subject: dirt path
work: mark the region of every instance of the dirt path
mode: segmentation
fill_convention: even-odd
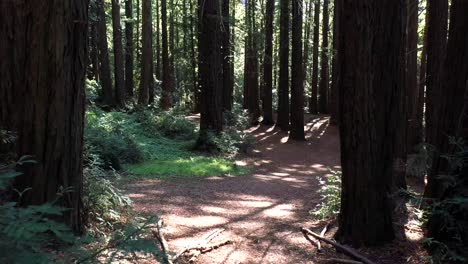
[[[221,177],[178,179],[167,181],[151,180],[139,181],[128,186],[129,195],[134,200],[136,210],[148,213],[155,213],[164,218],[167,228],[167,237],[171,250],[178,250],[192,243],[197,238],[216,228],[225,228],[224,236],[232,239],[235,243],[199,257],[199,263],[311,263],[310,259],[314,253],[313,249],[298,231],[301,226],[313,227],[309,213],[319,202],[317,191],[318,185],[317,176],[328,173],[328,167],[335,167],[339,165],[339,144],[337,128],[328,126],[328,118],[307,116],[307,142],[287,142],[287,134],[271,127],[261,126],[252,129],[251,133],[257,138],[258,142],[253,152],[254,157],[240,162],[252,168],[252,172],[248,175],[233,177]]]

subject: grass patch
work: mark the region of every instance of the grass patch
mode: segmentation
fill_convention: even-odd
[[[230,175],[235,176],[247,173],[247,169],[238,167],[234,162],[222,159],[205,157],[192,157],[194,158],[170,160],[155,160],[138,164],[129,165],[125,168],[129,173],[147,178],[147,176],[165,179],[173,176],[186,177],[200,177],[217,176]]]

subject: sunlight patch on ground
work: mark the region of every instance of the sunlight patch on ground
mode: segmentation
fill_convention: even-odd
[[[293,214],[293,212],[292,211],[294,206],[290,204],[280,204],[264,211],[262,212],[267,216],[277,218],[288,218],[292,216]]]
[[[280,142],[283,144],[284,144],[288,142],[289,136],[284,136],[286,137],[281,138]]]
[[[171,221],[174,221],[175,224],[185,226],[192,226],[195,222],[197,226],[198,227],[211,227],[228,223],[228,219],[224,217],[216,216],[212,216],[204,215],[206,216],[189,217],[175,216],[171,216]]]

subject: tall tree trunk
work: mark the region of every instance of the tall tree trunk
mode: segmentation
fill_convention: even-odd
[[[338,18],[340,15],[340,7],[343,0],[334,0],[334,4],[333,27],[333,48],[332,71],[332,82],[330,96],[329,101],[331,118],[330,116],[330,124],[334,125],[338,124],[339,116],[339,93],[338,88],[339,74],[340,76],[338,62],[339,62],[337,50],[340,29],[339,28]]]
[[[304,87],[309,87],[307,80],[307,73],[309,62],[310,37],[310,33],[313,21],[312,22],[313,1],[309,1],[305,17],[306,21],[305,26],[304,43],[303,70],[303,75]]]
[[[248,108],[251,115],[251,123],[255,125],[257,124],[261,114],[260,112],[259,99],[260,94],[259,85],[259,74],[258,43],[254,40],[258,34],[255,18],[256,18],[256,5],[254,1],[249,1],[251,13],[250,11],[250,25],[251,29],[250,38],[250,52],[251,50],[250,59],[249,63],[253,66],[249,75],[250,79],[249,103],[249,107]]]
[[[98,46],[97,41],[98,43],[97,30],[98,26],[97,24],[99,19],[98,15],[97,2],[91,2],[89,8],[89,57],[90,63],[88,71],[88,79],[93,79],[99,82],[99,65],[98,50]]]
[[[280,59],[278,96],[278,105],[277,126],[281,128],[284,132],[289,130],[289,117],[290,113],[289,104],[289,22],[290,18],[289,13],[290,0],[280,0],[280,16],[279,55]]]
[[[233,79],[231,73],[231,59],[230,26],[230,0],[223,0],[222,9],[222,13],[224,21],[223,26],[223,45],[222,49],[223,63],[223,104],[224,110],[229,111],[232,109],[233,97],[233,84],[234,86]]]
[[[126,41],[125,52],[125,87],[126,93],[128,97],[132,98],[134,94],[134,80],[133,76],[134,70],[134,62],[133,33],[133,23],[134,25],[133,16],[133,0],[126,0],[125,5],[126,24],[125,29],[125,37]]]
[[[392,204],[390,195],[392,183],[395,152],[394,148],[398,132],[395,128],[399,123],[400,106],[394,103],[400,101],[402,77],[401,51],[404,44],[401,40],[404,35],[404,1],[384,0],[379,1],[362,0],[360,1],[344,1],[340,4],[338,51],[340,70],[339,86],[341,107],[340,112],[340,123],[342,178],[341,206],[339,220],[338,240],[356,246],[381,244],[392,240],[394,236],[392,217]]]
[[[445,61],[447,46],[448,7],[448,0],[428,0],[428,5],[427,9],[428,15],[428,29],[427,58],[427,81],[426,85],[427,89],[426,125],[426,142],[437,147],[443,142],[447,140],[447,135],[439,132],[441,127],[440,118],[443,117],[440,107],[443,94],[442,85],[442,74],[444,65],[441,62]],[[441,182],[438,178],[437,172],[438,172],[437,164],[434,164],[432,169],[428,174],[428,182],[425,191],[425,196],[431,198],[441,197]],[[437,149],[433,160],[437,160]]]
[[[151,0],[143,0],[142,3],[142,52],[141,75],[141,80],[140,85],[138,102],[140,106],[144,106],[148,105],[149,101],[149,92],[152,88],[153,82],[153,76],[152,69],[153,59],[152,36],[152,16],[151,7],[152,5]]]
[[[418,120],[417,116],[418,112],[419,93],[418,78],[418,28],[419,0],[409,0],[407,3],[408,7],[407,14],[407,63],[406,68],[407,72],[406,75],[407,97],[408,112],[407,135],[407,147],[409,152],[413,151],[414,147],[420,143],[421,143],[421,136],[417,134],[420,131],[416,130]]]
[[[328,101],[329,79],[329,39],[328,41],[329,33],[329,0],[324,0],[323,5],[323,14],[322,37],[322,41],[321,64],[321,68],[319,88],[319,109],[318,109],[320,113],[328,113]]]
[[[161,55],[160,34],[160,17],[159,0],[156,0],[155,10],[156,14],[156,35],[155,33],[156,39],[156,70],[155,68],[156,74],[155,72],[157,82],[159,83],[161,79]],[[154,88],[153,86],[152,92],[153,91],[152,95],[150,95],[149,102],[150,104],[154,103],[155,95],[155,88],[160,86],[158,85],[160,84],[153,83]]]
[[[121,23],[120,6],[120,0],[112,0],[112,19],[113,31],[114,65],[114,74],[115,90],[115,94],[116,102],[118,107],[123,107],[125,103],[125,91],[124,68],[123,42],[122,33]]]
[[[303,14],[302,9],[303,0],[292,0],[292,49],[291,82],[291,127],[290,138],[294,140],[305,140],[304,129],[304,97],[303,74],[302,40],[302,18]]]
[[[209,150],[214,147],[209,138],[209,133],[219,133],[223,130],[222,99],[222,54],[221,50],[223,34],[221,30],[222,19],[219,15],[221,11],[220,1],[199,1],[200,19],[201,19],[199,40],[200,54],[199,60],[200,66],[199,70],[200,74],[201,98],[201,112],[200,133],[198,141],[198,148],[204,150]]]
[[[425,119],[424,108],[425,108],[426,96],[425,90],[426,86],[427,58],[427,41],[428,33],[427,35],[428,23],[428,12],[426,12],[423,40],[423,45],[421,55],[419,74],[418,91],[418,102],[416,118],[415,126],[415,130],[414,134],[418,136],[420,143],[425,142],[424,131],[423,123]]]
[[[318,103],[317,98],[318,94],[319,70],[318,68],[319,64],[319,41],[320,7],[320,1],[316,0],[314,6],[314,23],[313,40],[312,73],[311,96],[309,100],[309,112],[315,115],[318,111]]]
[[[439,86],[439,93],[428,94],[428,97],[438,94],[438,98],[431,98],[433,112],[428,112],[428,124],[432,124],[434,131],[428,131],[435,141],[429,142],[434,145],[436,151],[426,187],[426,196],[432,198],[441,198],[448,183],[438,177],[441,175],[450,175],[451,173],[449,164],[446,158],[439,156],[442,154],[452,153],[453,149],[449,142],[449,136],[457,137],[457,131],[460,125],[468,81],[468,34],[468,20],[466,15],[468,10],[468,3],[463,0],[453,0],[451,5],[449,38],[447,44],[443,43],[446,47],[445,64],[429,60],[431,54],[428,50],[428,80],[434,81],[433,77],[429,76],[429,69],[437,66],[431,65],[430,62],[441,64],[440,69],[441,76],[438,76]],[[435,43],[429,42],[432,40],[431,35],[432,16],[429,17],[429,38],[428,49]]]
[[[200,112],[199,101],[200,103],[199,97],[200,99],[200,91],[198,85],[197,62],[197,57],[195,45],[195,41],[196,37],[195,30],[197,24],[195,22],[194,15],[190,16],[190,31],[191,29],[190,36],[191,56],[192,84],[192,94],[193,92],[192,99],[193,109],[195,113],[196,113]],[[191,13],[196,11],[193,7],[193,0],[189,0]]]
[[[171,10],[169,18],[169,55],[170,69],[170,73],[171,81],[173,88],[169,96],[170,100],[170,106],[177,102],[173,102],[178,98],[173,96],[173,93],[179,89],[179,85],[177,77],[177,70],[175,66],[175,58],[176,42],[175,37],[179,35],[175,33],[176,27],[175,29],[176,18],[177,18],[175,13],[176,11],[174,3],[174,0],[170,0],[170,10]]]
[[[265,37],[265,49],[263,71],[264,69],[263,80],[263,120],[262,122],[266,125],[270,125],[274,123],[273,118],[272,92],[273,84],[272,78],[272,74],[273,44],[273,30],[274,8],[274,0],[267,0],[266,5]]]
[[[82,232],[82,167],[83,129],[85,98],[84,85],[87,61],[88,0],[26,1],[5,0],[0,2],[0,69],[0,123],[6,129],[17,133],[16,152],[18,156],[33,155],[38,163],[24,170],[24,175],[17,178],[15,189],[22,191],[31,188],[21,197],[25,205],[38,205],[58,199],[61,206],[70,209],[65,213],[64,220],[76,232]],[[63,188],[70,188],[74,191],[60,193]]]
[[[171,96],[173,88],[172,80],[171,75],[171,68],[169,55],[168,36],[167,13],[167,9],[166,0],[161,0],[161,6],[162,28],[162,52],[163,76],[162,88],[161,107],[165,110],[169,109],[171,105]]]
[[[110,107],[114,106],[115,102],[115,98],[113,92],[111,74],[110,67],[110,63],[107,38],[107,29],[105,9],[104,4],[104,0],[98,0],[97,6],[98,12],[97,32],[98,38],[98,46],[99,68],[100,81],[102,89],[102,92],[100,96],[101,101],[104,106]]]

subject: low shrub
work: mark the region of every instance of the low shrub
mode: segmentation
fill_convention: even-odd
[[[322,202],[311,212],[312,215],[320,219],[324,219],[336,217],[339,214],[341,201],[341,171],[330,170],[331,174],[325,177],[318,177],[319,182],[321,187],[318,191],[321,197]]]

